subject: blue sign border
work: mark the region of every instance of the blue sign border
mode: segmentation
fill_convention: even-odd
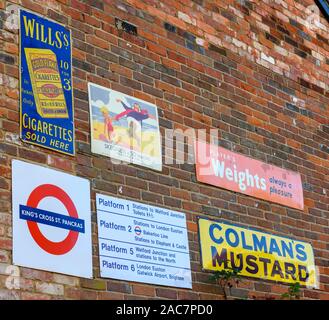
[[[315,0],[315,2],[318,6],[325,17],[329,22],[329,5],[328,0]]]
[[[68,155],[75,156],[74,109],[72,75],[72,42],[71,31],[61,24],[45,18],[29,11],[19,9],[20,33],[20,70],[20,137],[22,141],[39,146]],[[57,61],[68,114],[68,118],[43,118],[37,111],[36,104],[24,49],[26,48],[45,49],[51,50],[56,56]],[[35,27],[37,23],[43,25],[43,29],[46,33],[51,27],[51,33],[54,34],[52,43],[56,39],[55,34],[66,37],[68,45],[64,46],[58,47],[47,42],[47,32],[42,41],[39,29],[39,39],[26,36],[23,18],[24,16],[31,19],[35,19]],[[29,125],[32,118],[35,123],[39,123],[42,130],[36,130]]]

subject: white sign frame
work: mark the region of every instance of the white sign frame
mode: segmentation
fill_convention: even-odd
[[[90,194],[90,184],[89,180],[34,164],[17,160],[12,160],[12,204],[13,226],[13,264],[20,266],[88,278],[93,278]]]
[[[90,117],[91,143],[91,151],[92,153],[110,157],[114,163],[126,162],[146,167],[158,171],[162,171],[162,147],[157,105],[96,84],[88,82],[89,109]]]
[[[183,213],[138,202],[104,195],[96,194],[96,203],[99,249],[100,273],[101,277],[166,286],[192,289],[192,281],[186,217]]]

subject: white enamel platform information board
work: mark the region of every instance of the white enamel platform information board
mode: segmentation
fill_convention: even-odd
[[[133,201],[97,194],[96,199],[99,245],[100,267],[101,277],[148,283],[176,287],[191,288],[191,277],[188,241],[185,214]]]

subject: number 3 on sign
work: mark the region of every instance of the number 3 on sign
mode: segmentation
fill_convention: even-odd
[[[64,90],[69,91],[71,90],[71,84],[69,79],[64,79],[64,81],[65,85],[63,86]]]

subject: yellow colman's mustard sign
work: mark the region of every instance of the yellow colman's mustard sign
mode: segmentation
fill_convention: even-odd
[[[310,244],[284,237],[277,236],[241,227],[221,222],[199,218],[199,233],[203,268],[207,270],[216,271],[231,268],[238,270],[241,275],[251,277],[288,283],[293,283],[298,282],[302,285],[313,287],[317,287],[313,250]]]

